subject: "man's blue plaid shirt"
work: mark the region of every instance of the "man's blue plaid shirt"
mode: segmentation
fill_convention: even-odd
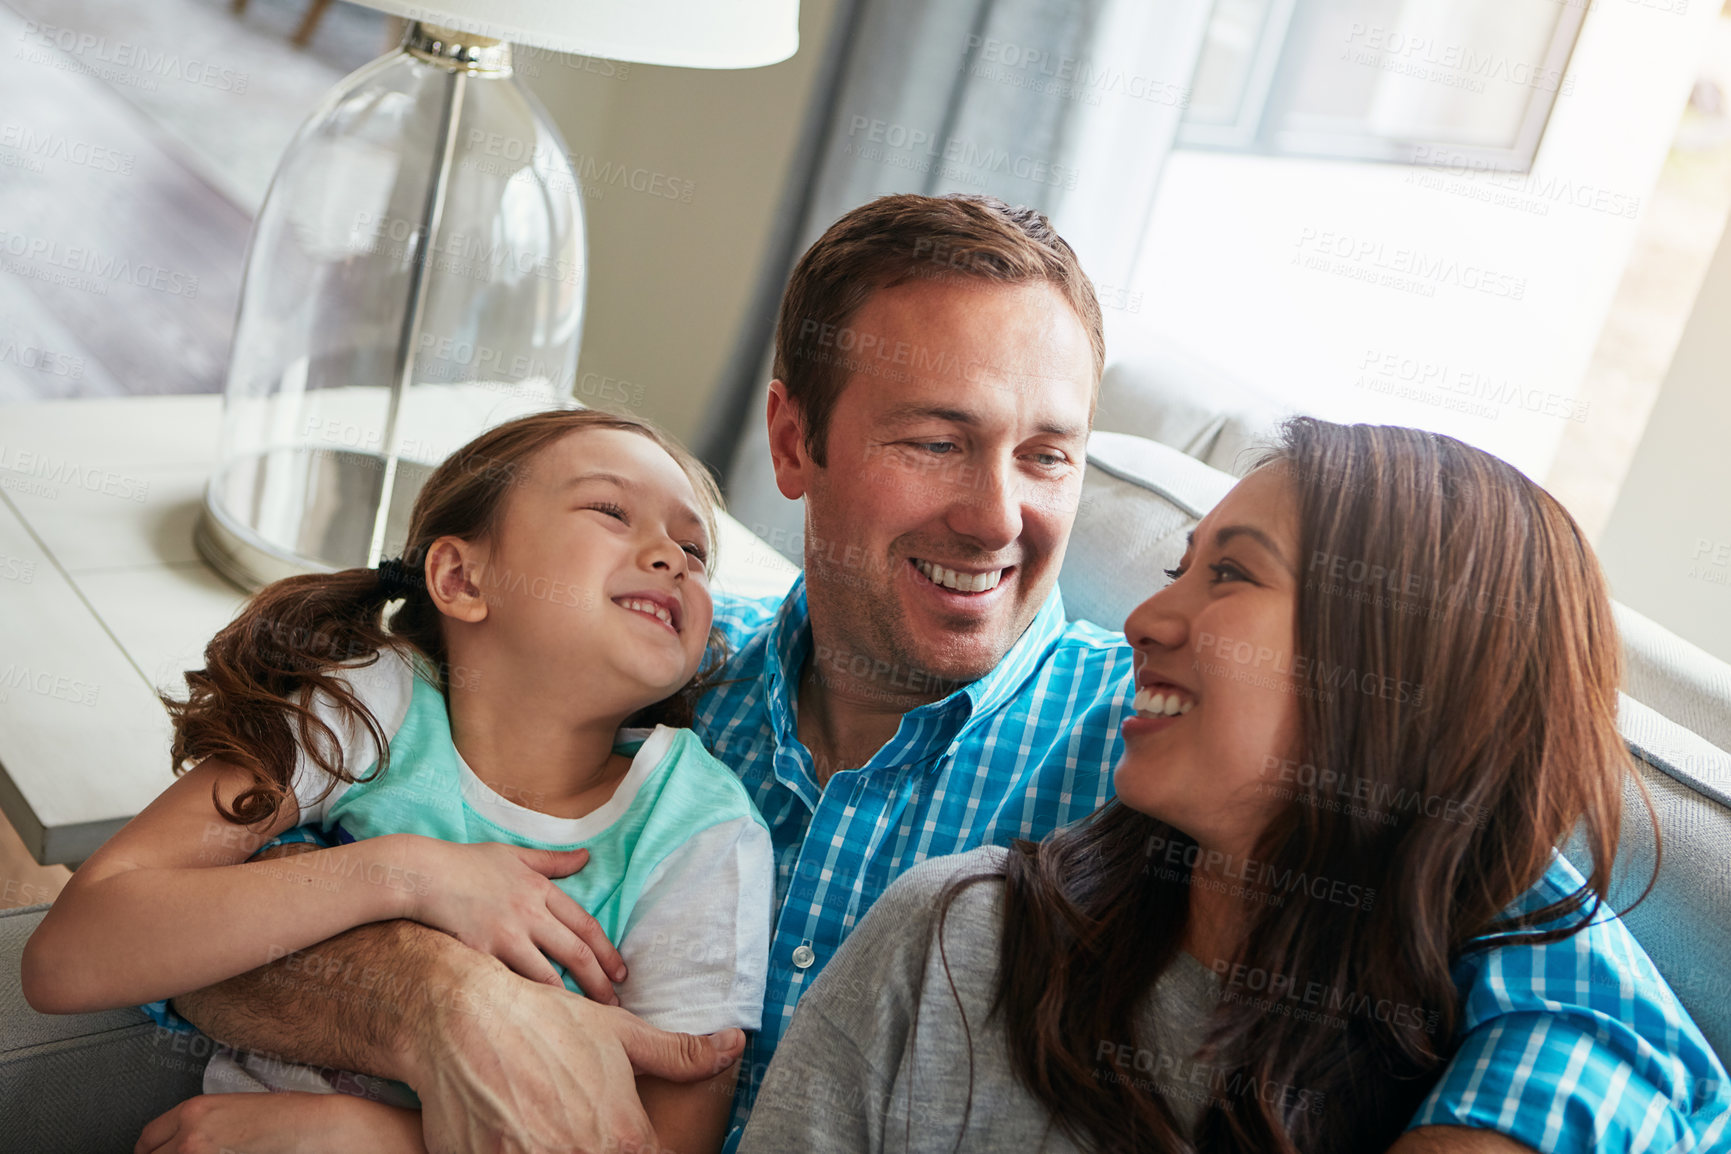
[[[861,768],[837,771],[820,790],[811,753],[798,741],[795,711],[799,677],[812,645],[803,575],[783,599],[716,598],[716,620],[734,651],[722,683],[701,701],[694,727],[712,753],[738,773],[768,824],[777,856],[777,903],[762,1029],[751,1039],[742,1067],[730,1151],[800,997],[890,883],[922,859],[1045,834],[1093,812],[1108,800],[1132,691],[1132,651],[1121,635],[1082,621],[1067,622],[1057,589],[1000,664],[983,678],[906,714],[893,738]],[[1489,1126],[1543,1151],[1731,1150],[1731,1091],[1724,1069],[1622,923],[1612,920],[1550,947],[1503,947],[1456,968],[1467,1006],[1464,1046],[1413,1123]],[[1578,876],[1561,859],[1538,888],[1579,885]]]
[[[1092,812],[1109,799],[1132,668],[1132,652],[1122,637],[1084,622],[1067,625],[1057,590],[992,673],[904,716],[895,735],[861,768],[837,771],[820,790],[811,753],[798,741],[795,713],[798,679],[812,645],[802,575],[783,601],[716,598],[716,619],[734,651],[723,683],[701,701],[694,727],[712,754],[738,772],[769,827],[777,859],[777,903],[762,1027],[747,1047],[734,1118],[741,1125],[800,997],[882,893],[901,873],[926,858],[1042,835]]]

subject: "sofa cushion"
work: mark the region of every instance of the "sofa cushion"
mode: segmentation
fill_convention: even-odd
[[[1653,874],[1654,826],[1631,778],[1628,786],[1609,900],[1654,962],[1721,1059],[1731,1056],[1731,983],[1722,960],[1731,956],[1731,799],[1724,787],[1731,779],[1731,756],[1626,694],[1620,700],[1618,726],[1633,755],[1658,823],[1661,854],[1660,871],[1651,893],[1637,903]],[[1565,846],[1564,853],[1584,874],[1589,863],[1579,838]]]
[[[1067,616],[1119,630],[1130,610],[1168,581],[1162,570],[1176,566],[1186,548],[1186,535],[1235,483],[1235,479],[1166,444],[1127,434],[1096,431],[1090,438],[1082,496],[1059,579]]]
[[[153,1118],[201,1090],[203,1068],[214,1046],[204,1034],[167,1032],[134,1008],[90,1014],[42,1015],[30,1008],[23,998],[19,972],[15,964],[0,974],[0,1139],[0,1149],[46,1154],[121,1154],[132,1151],[142,1128]],[[0,912],[0,956],[15,961],[48,906],[36,906]]]
[[[1287,410],[1212,364],[1168,345],[1116,361],[1104,372],[1094,427],[1098,431],[1134,434],[1166,444],[1224,472],[1242,477],[1254,460],[1258,449],[1271,439]]]

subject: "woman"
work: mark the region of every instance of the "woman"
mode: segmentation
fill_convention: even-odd
[[[1406,1129],[1457,1048],[1480,1044],[1500,1013],[1544,1012],[1544,1006],[1462,1004],[1459,992],[1473,967],[1532,957],[1534,946],[1576,937],[1570,979],[1608,988],[1653,982],[1677,1040],[1672,1055],[1656,1054],[1612,1017],[1566,1023],[1629,1064],[1617,1116],[1586,1121],[1586,1139],[1613,1146],[1642,1127],[1657,1149],[1693,1149],[1730,1106],[1723,1068],[1605,901],[1630,762],[1615,729],[1619,657],[1604,580],[1577,526],[1553,499],[1507,464],[1448,438],[1413,430],[1294,420],[1279,445],[1200,523],[1171,583],[1129,615],[1137,689],[1110,805],[1042,842],[930,861],[897,880],[805,997],[763,1086],[741,1149],[1383,1151]],[[1468,1115],[1419,1120],[1484,1125],[1554,1143],[1557,1119],[1481,1120]],[[1585,881],[1552,851],[1574,832],[1592,867]]]

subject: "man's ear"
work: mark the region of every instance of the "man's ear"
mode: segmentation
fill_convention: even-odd
[[[770,382],[767,405],[768,440],[777,487],[784,497],[794,501],[805,495],[813,481],[812,473],[817,467],[811,460],[807,452],[803,414],[799,405],[789,398],[784,382],[777,379]]]
[[[428,550],[426,565],[427,591],[441,614],[468,623],[477,623],[487,616],[488,606],[482,586],[486,563],[486,550],[454,536],[445,536],[437,539]]]

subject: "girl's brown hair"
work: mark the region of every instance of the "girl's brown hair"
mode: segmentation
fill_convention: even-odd
[[[1148,991],[1177,955],[1188,915],[1189,871],[1151,868],[1150,849],[1193,860],[1187,835],[1114,800],[1087,821],[1011,850],[1000,873],[960,879],[940,899],[943,910],[969,884],[1002,880],[1005,916],[994,1012],[1002,1012],[1016,1076],[1084,1149],[1274,1152],[1386,1149],[1402,1131],[1450,1057],[1460,1010],[1452,963],[1492,944],[1555,941],[1577,932],[1600,910],[1609,883],[1631,762],[1615,727],[1620,660],[1606,585],[1581,530],[1554,499],[1508,464],[1450,438],[1405,428],[1336,425],[1302,417],[1286,424],[1279,446],[1258,462],[1288,476],[1299,508],[1300,567],[1295,629],[1297,653],[1318,683],[1298,692],[1301,771],[1280,777],[1295,793],[1256,848],[1261,878],[1318,877],[1357,886],[1358,900],[1320,901],[1292,891],[1247,906],[1248,930],[1236,957],[1210,961],[1226,974],[1283,975],[1283,988],[1322,989],[1344,1023],[1313,1024],[1251,978],[1218,1004],[1203,1052],[1210,1098],[1192,1136],[1182,1132],[1162,1095],[1144,1079],[1113,1079],[1096,1057],[1102,1040],[1148,1048],[1152,1038],[1135,1024]],[[1592,865],[1584,887],[1522,916],[1507,912],[1549,869],[1552,851],[1578,829]],[[1418,803],[1347,804],[1362,796]]]
[[[646,421],[584,408],[535,413],[500,425],[471,440],[435,469],[415,500],[403,553],[407,589],[381,583],[379,570],[361,568],[286,578],[261,589],[205,649],[205,669],[187,672],[187,699],[162,696],[173,722],[172,756],[177,774],[206,757],[219,757],[250,772],[253,782],[227,805],[216,799],[218,809],[228,821],[250,826],[272,820],[289,794],[299,748],[334,781],[356,781],[331,728],[307,707],[312,693],[326,694],[343,714],[365,728],[376,747],[381,773],[390,755],[381,726],[339,675],[343,668],[371,664],[386,647],[426,658],[441,690],[446,689],[446,650],[440,613],[423,586],[427,548],[441,536],[482,539],[498,529],[512,488],[530,475],[538,454],[572,432],[594,429],[628,430],[653,440],[680,464],[697,494],[710,539],[709,567],[714,568],[720,495],[712,476],[688,451]],[[707,661],[696,677],[674,695],[637,713],[626,724],[689,726],[699,697],[708,689],[726,660],[724,636],[712,627]],[[385,622],[383,611],[397,597],[403,601]]]

